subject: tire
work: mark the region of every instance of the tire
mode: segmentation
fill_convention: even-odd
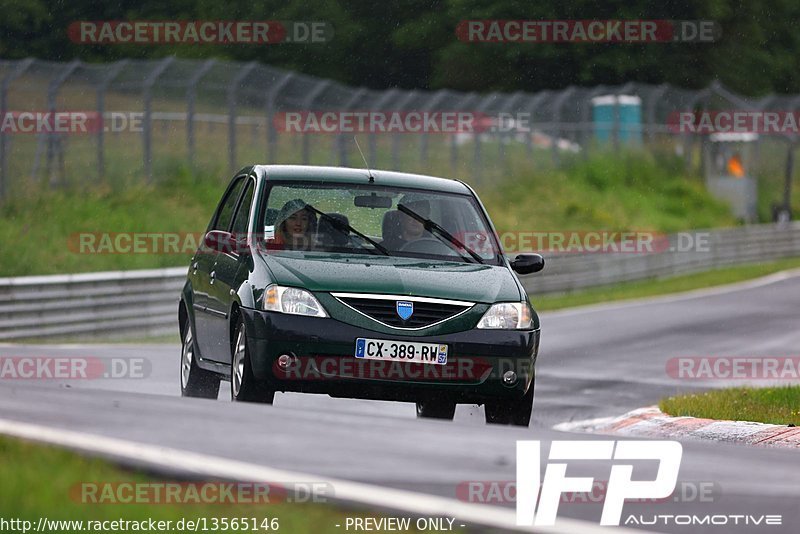
[[[487,424],[497,424],[529,427],[532,412],[534,395],[534,382],[532,382],[527,392],[521,399],[513,401],[489,402],[485,403],[485,419]]]
[[[416,408],[417,418],[425,418],[447,420],[453,420],[456,408],[456,403],[451,401],[437,401],[425,400],[416,403]]]
[[[181,396],[187,397],[213,399],[217,399],[219,391],[221,377],[217,374],[203,369],[198,366],[195,356],[196,352],[196,347],[190,323],[187,317],[185,321],[181,355]]]
[[[256,380],[252,371],[249,349],[246,342],[246,334],[244,322],[239,318],[231,346],[232,355],[231,362],[231,401],[236,402],[247,402],[267,404],[273,404],[275,392],[267,388]]]

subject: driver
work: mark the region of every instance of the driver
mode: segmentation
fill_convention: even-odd
[[[399,221],[400,230],[399,234],[400,242],[398,248],[404,246],[410,242],[424,238],[425,229],[422,223],[400,210]],[[407,196],[397,204],[400,206],[404,206],[413,212],[426,219],[430,217],[430,201]]]
[[[311,249],[314,241],[313,236],[316,226],[316,215],[302,199],[295,199],[286,202],[277,215],[275,222],[275,236],[273,244],[281,248],[296,250],[307,250]]]

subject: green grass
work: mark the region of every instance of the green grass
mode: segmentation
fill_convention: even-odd
[[[68,451],[0,436],[0,518],[30,520],[35,527],[41,516],[51,520],[145,520],[149,519],[177,521],[181,519],[214,518],[278,518],[280,532],[342,532],[346,517],[359,517],[379,515],[335,507],[329,504],[321,504],[274,502],[255,504],[229,504],[225,503],[195,504],[124,504],[120,503],[86,504],[81,497],[81,483],[136,483],[165,482],[143,472],[124,470],[104,460],[87,458]],[[77,530],[65,529],[58,532],[72,532]],[[174,526],[169,531],[176,532]]]
[[[783,425],[800,425],[800,386],[785,386],[781,387],[755,388],[746,387],[732,388],[666,398],[658,404],[663,412],[673,416],[688,416],[721,420],[734,420],[758,422]]]
[[[430,172],[454,178],[464,178],[476,186],[500,232],[623,230],[668,232],[691,229],[729,226],[737,224],[724,206],[710,197],[701,186],[683,173],[681,160],[672,156],[658,156],[640,151],[616,155],[601,153],[587,159],[577,155],[566,161],[560,170],[549,163],[548,155],[535,154],[536,159],[533,163],[521,147],[511,147],[508,165],[481,173],[470,171],[451,173],[445,157],[432,151]],[[0,254],[0,277],[109,270],[124,270],[187,265],[189,254],[80,254],[75,236],[82,232],[203,232],[229,178],[214,167],[192,170],[177,155],[160,161],[156,168],[157,181],[151,185],[142,185],[140,180],[113,180],[92,185],[76,183],[54,191],[37,188],[15,193],[0,209],[0,242],[4,243],[4,254]],[[217,146],[213,151],[220,154],[225,151]]]
[[[157,186],[141,185],[120,190],[98,187],[89,192],[73,191],[60,191],[35,194],[25,198],[15,198],[0,209],[0,241],[5,243],[4,252],[0,257],[0,276],[11,276],[109,270],[125,270],[188,265],[188,254],[81,254],[77,237],[80,232],[202,232],[206,227],[223,189],[221,184],[208,177],[196,179],[183,169],[176,168],[171,179]]]
[[[520,168],[495,188],[477,187],[482,199],[486,204],[499,231],[581,231],[598,230],[617,231],[630,230],[672,232],[689,229],[731,226],[736,224],[727,207],[709,196],[701,182],[688,176],[683,168],[683,161],[673,156],[636,152],[623,152],[619,154],[599,153],[587,159],[577,155],[564,162],[563,168],[545,168],[541,170]]]
[[[800,258],[790,258],[773,262],[738,266],[661,279],[630,282],[589,289],[582,291],[568,294],[546,295],[538,297],[532,293],[531,299],[537,311],[548,311],[571,307],[640,298],[705,288],[738,282],[763,276],[785,270],[800,267]]]

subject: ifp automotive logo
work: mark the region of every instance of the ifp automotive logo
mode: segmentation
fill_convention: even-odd
[[[552,441],[543,483],[540,476],[541,441],[517,441],[517,526],[554,526],[562,493],[567,492],[591,492],[595,479],[591,477],[566,477],[567,461],[595,460],[634,461],[648,460],[659,462],[655,480],[632,480],[633,464],[615,463],[611,467],[600,524],[606,526],[619,526],[625,499],[659,499],[668,497],[675,490],[683,451],[680,443],[675,441]]]

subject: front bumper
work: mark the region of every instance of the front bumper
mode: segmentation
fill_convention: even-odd
[[[462,403],[481,403],[492,400],[521,398],[531,386],[534,376],[540,336],[540,330],[514,331],[472,329],[461,332],[427,336],[405,336],[401,333],[389,334],[351,325],[331,318],[315,318],[242,308],[247,334],[247,340],[254,376],[273,390],[328,394],[332,396],[386,400],[415,401],[432,398],[444,398]],[[355,342],[358,337],[444,344],[448,344],[448,364],[444,366],[406,362],[363,360],[355,358]],[[288,354],[297,358],[296,363],[284,370],[276,364],[281,354]],[[512,384],[503,383],[503,374],[514,370],[518,379]]]

